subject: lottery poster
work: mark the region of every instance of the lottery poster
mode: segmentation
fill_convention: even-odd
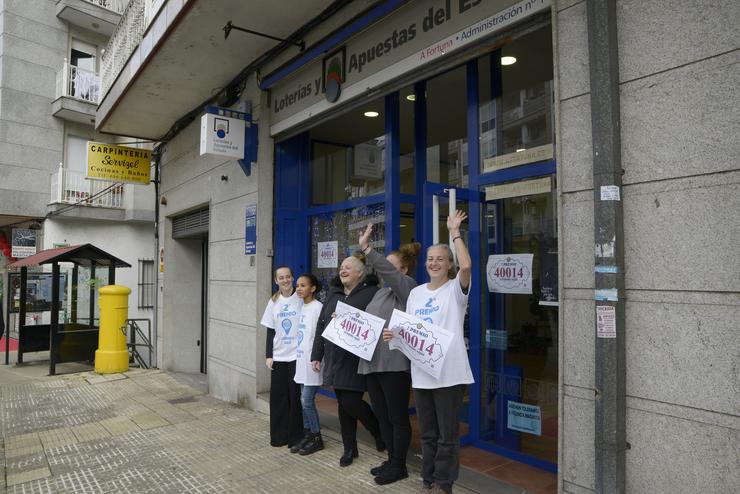
[[[532,294],[532,268],[533,254],[504,254],[502,255],[489,255],[487,266],[486,270],[489,292],[503,293]]]
[[[336,315],[323,332],[322,336],[336,345],[367,361],[371,360],[376,346],[382,334],[382,330],[385,325],[385,320],[338,301],[335,311]]]
[[[398,310],[394,309],[388,328],[393,332],[393,337],[389,343],[389,348],[401,351],[409,358],[411,362],[424,371],[435,378],[439,378],[442,370],[445,358],[449,350],[453,337],[453,333],[443,328]]]

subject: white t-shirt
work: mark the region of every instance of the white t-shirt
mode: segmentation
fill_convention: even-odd
[[[302,301],[295,292],[291,297],[286,297],[279,295],[277,301],[270,299],[264,312],[260,323],[266,327],[271,328],[275,330],[275,336],[273,340],[273,360],[281,362],[290,362],[296,359],[298,324],[299,317],[302,305]]]
[[[411,291],[407,302],[406,313],[413,315],[452,332],[453,338],[442,368],[440,378],[436,379],[411,362],[412,388],[435,389],[461,384],[470,384],[474,382],[464,341],[463,325],[469,296],[461,288],[459,274],[456,278],[447,282],[436,290],[430,290],[427,284],[419,285]]]
[[[300,314],[297,337],[298,341],[295,376],[294,381],[300,384],[315,386],[320,386],[323,382],[323,370],[317,373],[312,369],[310,358],[316,331],[317,324],[322,307],[322,303],[316,300],[314,300],[309,303],[303,305]]]

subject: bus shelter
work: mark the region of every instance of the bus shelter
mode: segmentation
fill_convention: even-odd
[[[107,268],[108,284],[115,284],[115,270],[119,267],[132,267],[128,263],[90,244],[72,246],[46,250],[8,265],[9,276],[19,276],[17,297],[18,317],[18,342],[17,363],[22,364],[24,353],[50,350],[49,375],[55,375],[57,363],[88,361],[92,361],[98,344],[98,328],[95,317],[95,283],[89,283],[89,292],[87,312],[82,312],[78,306],[79,293],[78,282],[81,267],[89,268],[90,280],[96,280],[96,269]],[[45,277],[50,293],[46,296],[51,299],[47,309],[51,311],[49,324],[27,324],[26,317],[28,310],[34,308],[29,305],[29,293],[34,291],[29,285],[29,277],[39,280],[39,286],[43,286]],[[72,263],[69,309],[68,315],[60,322],[59,317],[66,288],[60,268],[61,263]],[[8,282],[7,319],[9,322],[14,298],[14,283]],[[51,273],[29,272],[28,268],[45,266],[52,265]],[[6,338],[5,365],[9,365],[9,338]],[[46,304],[42,306],[42,310],[46,310]]]

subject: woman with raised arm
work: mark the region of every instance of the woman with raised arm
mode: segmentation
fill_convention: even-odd
[[[409,359],[400,352],[390,350],[387,342],[381,340],[377,344],[371,361],[360,359],[358,373],[366,375],[368,391],[374,411],[378,419],[384,441],[387,447],[388,460],[370,470],[376,483],[382,485],[389,484],[408,477],[406,459],[411,438],[411,427],[408,410],[411,380]],[[375,270],[383,282],[384,287],[377,291],[367,307],[366,312],[384,319],[387,326],[394,309],[404,310],[410,292],[418,284],[409,274],[413,273],[421,245],[417,243],[404,244],[385,257],[373,249],[370,243],[373,226],[371,222],[359,238],[359,244],[362,251],[366,256],[367,265]]]
[[[268,302],[260,323],[267,328],[266,349],[266,365],[271,371],[270,404],[270,445],[278,447],[287,445],[291,447],[300,442],[303,436],[303,428],[302,409],[300,397],[300,385],[294,382],[298,342],[297,336],[299,317],[302,306],[302,301],[295,292],[293,285],[293,273],[289,267],[283,266],[276,269],[274,280],[278,288]]]
[[[351,464],[358,455],[357,442],[357,421],[360,421],[376,440],[376,447],[380,451],[385,449],[377,419],[369,405],[363,399],[363,395],[366,390],[365,376],[357,373],[359,357],[328,341],[321,336],[332,319],[339,301],[364,311],[378,289],[376,275],[366,275],[365,261],[353,255],[344,259],[340,266],[339,275],[331,281],[329,295],[322,309],[317,326],[311,357],[313,369],[318,372],[323,368],[323,377],[324,385],[333,387],[337,398],[339,421],[344,450],[339,462],[340,466],[345,467]]]
[[[415,402],[422,438],[423,463],[422,468],[422,492],[450,493],[459,471],[459,425],[458,416],[466,386],[474,382],[464,341],[463,327],[471,281],[472,260],[460,233],[460,227],[468,214],[458,210],[447,219],[447,226],[458,257],[459,271],[455,274],[453,254],[448,244],[435,244],[427,249],[426,268],[430,281],[413,289],[408,298],[406,312],[446,329],[454,334],[439,378],[434,378],[412,363],[411,373]],[[390,340],[393,334],[388,330],[384,330],[384,340]]]

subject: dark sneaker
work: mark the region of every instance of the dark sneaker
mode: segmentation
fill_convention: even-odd
[[[404,467],[398,467],[390,465],[383,470],[380,474],[375,477],[375,482],[380,485],[386,485],[404,479],[408,477],[408,470]]]
[[[370,470],[370,474],[375,477],[376,476],[380,475],[383,471],[385,469],[390,466],[390,462],[388,461],[384,461],[381,465],[374,467]]]
[[[302,456],[309,455],[320,450],[324,449],[324,446],[321,434],[317,432],[316,434],[312,434],[309,440],[303,446],[298,453]]]

